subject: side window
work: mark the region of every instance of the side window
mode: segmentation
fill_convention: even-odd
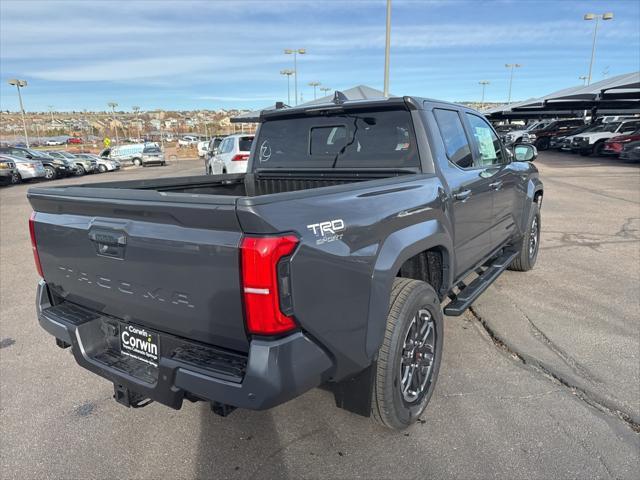
[[[487,166],[505,163],[500,142],[493,130],[486,121],[475,115],[466,113],[473,134],[477,142],[480,155],[479,166]]]
[[[640,127],[640,122],[629,122],[621,125],[619,132],[621,133],[628,134],[632,133]]]
[[[438,109],[433,110],[440,133],[445,145],[447,155],[450,161],[462,168],[468,168],[473,166],[473,159],[469,143],[461,121],[457,112],[452,110]]]
[[[230,143],[230,139],[224,139],[222,143],[219,148],[219,153],[224,154],[224,153],[228,153],[229,150],[230,152]]]

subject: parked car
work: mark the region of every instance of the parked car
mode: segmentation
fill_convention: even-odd
[[[67,139],[67,144],[82,144],[84,143],[82,138],[78,137],[69,137],[71,138]]]
[[[48,154],[55,158],[65,159],[74,165],[74,171],[76,175],[80,176],[86,174],[94,173],[98,172],[98,167],[96,161],[92,159],[80,158],[75,155],[65,151],[60,150],[56,151],[47,151]]]
[[[111,171],[115,171],[120,169],[120,164],[118,161],[93,154],[89,153],[79,153],[74,155],[78,158],[85,159],[97,162],[97,168],[100,173]]]
[[[208,162],[208,173],[212,175],[232,173],[243,173],[247,171],[247,167],[249,155],[254,137],[254,135],[240,134],[234,134],[223,139],[218,148],[217,152]]]
[[[608,139],[621,135],[630,134],[640,128],[640,120],[627,120],[620,122],[615,122],[603,123],[595,128],[573,137],[571,145],[571,149],[578,152],[584,156],[592,154],[600,155],[604,148],[604,142]]]
[[[572,137],[596,127],[596,124],[583,124],[582,126],[571,129],[566,132],[559,133],[550,137],[549,144],[549,149],[557,149],[567,151],[571,151],[571,145]]]
[[[1,154],[0,157],[0,161],[10,161],[14,163],[16,168],[16,171],[11,182],[15,184],[23,181],[40,178],[45,178],[46,173],[43,165],[40,160],[33,160],[20,157]]]
[[[51,157],[46,152],[17,147],[2,147],[0,150],[0,154],[6,154],[23,158],[41,161],[45,170],[45,178],[48,180],[67,176],[73,174],[73,168],[70,167],[65,160]]]
[[[535,136],[534,144],[538,150],[546,150],[550,148],[551,138],[560,135],[568,135],[583,127],[585,124],[583,118],[577,118],[575,119],[566,119],[553,121],[539,128],[535,128],[527,132],[530,136],[533,135]]]
[[[101,152],[100,156],[123,162],[131,163],[136,166],[160,165],[163,166],[166,164],[164,154],[157,143],[151,142],[116,146]]]
[[[66,143],[62,140],[56,139],[50,139],[45,142],[45,145],[50,146],[58,146],[63,145]]]
[[[204,160],[205,173],[208,172],[208,168],[209,160],[214,156],[217,151],[220,144],[225,137],[212,137],[209,141],[207,146],[207,150],[205,155]]]
[[[15,176],[17,175],[17,171],[15,163],[11,160],[5,157],[0,155],[0,185],[8,185],[12,183]]]
[[[553,122],[553,120],[545,120],[532,123],[526,127],[527,128],[510,131],[501,137],[503,142],[508,146],[518,143],[532,143],[536,140],[536,136],[533,132],[544,128]]]
[[[604,146],[600,153],[605,155],[609,155],[618,156],[622,151],[625,145],[625,144],[636,141],[640,141],[640,128],[632,133],[618,136],[608,139],[604,142]]]
[[[421,416],[433,394],[443,356],[443,315],[461,315],[506,268],[524,272],[534,267],[539,250],[543,186],[535,166],[536,147],[529,144],[516,145],[511,156],[483,115],[464,106],[413,97],[331,102],[264,113],[247,174],[134,180],[76,187],[30,188],[28,197],[34,210],[29,227],[39,281],[36,304],[40,325],[85,368],[113,383],[115,400],[128,407],[141,407],[153,400],[177,409],[187,400],[209,402],[214,413],[226,416],[238,407],[259,410],[272,408],[323,384],[335,393],[337,406],[374,419],[385,427],[404,429]],[[235,135],[222,142],[249,142],[249,135]]]
[[[197,153],[200,158],[206,158],[206,156],[208,149],[209,142],[208,140],[206,141],[199,141],[197,144]]]
[[[619,158],[624,160],[631,161],[640,161],[640,141],[636,141],[625,144],[622,151],[619,156]]]
[[[187,147],[198,144],[199,138],[195,136],[189,135],[185,135],[178,140],[178,146],[185,147]]]

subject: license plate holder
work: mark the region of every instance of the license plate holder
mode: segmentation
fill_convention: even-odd
[[[147,328],[132,324],[120,323],[119,340],[121,354],[125,355],[148,364],[154,367],[158,366],[160,349],[159,334]]]

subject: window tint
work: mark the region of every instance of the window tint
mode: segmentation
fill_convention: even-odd
[[[477,141],[480,155],[479,166],[486,166],[504,163],[500,142],[493,130],[486,121],[475,115],[466,113],[468,120],[470,124],[472,133]]]
[[[238,140],[239,147],[239,151],[250,151],[253,140],[253,136],[249,136],[245,137],[239,137]]]
[[[621,127],[620,128],[620,133],[631,133],[635,131],[640,125],[640,122],[629,122],[627,123],[623,123]]]
[[[434,113],[446,150],[449,160],[462,168],[468,168],[473,166],[473,160],[468,140],[461,121],[456,111],[440,109],[434,109]]]
[[[386,110],[382,111],[359,111],[337,112],[325,115],[275,119],[264,122],[261,126],[256,148],[259,167],[266,168],[374,168],[388,168],[419,167],[419,158],[410,113],[405,110]]]

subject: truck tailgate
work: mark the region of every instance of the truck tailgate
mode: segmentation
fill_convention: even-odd
[[[239,245],[242,233],[235,214],[235,198],[210,196],[205,199],[146,191],[72,188],[30,190],[29,198],[35,212],[35,235],[44,277],[51,291],[68,301],[134,324],[186,338],[242,352],[248,351],[248,342],[244,327],[239,264]]]

